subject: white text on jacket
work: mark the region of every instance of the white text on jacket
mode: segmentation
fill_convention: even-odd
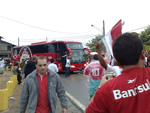
[[[130,97],[135,96],[139,93],[140,93],[150,90],[150,83],[148,79],[147,78],[146,83],[140,84],[142,85],[137,86],[133,89],[125,90],[127,91],[113,90],[113,92],[115,100],[123,98],[127,98]]]

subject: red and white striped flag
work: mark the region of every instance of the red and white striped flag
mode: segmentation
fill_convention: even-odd
[[[110,30],[111,31],[107,33],[103,39],[102,37],[102,40],[107,50],[107,52],[109,52],[112,56],[113,57],[112,47],[114,42],[115,38],[121,34],[122,34],[122,23],[120,19],[119,23],[118,21],[115,26],[112,26],[114,27]]]

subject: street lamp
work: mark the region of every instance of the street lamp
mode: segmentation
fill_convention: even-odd
[[[93,25],[90,25],[100,31],[103,35],[104,37],[105,35],[105,23],[103,19],[103,31],[100,30],[100,29]]]
[[[97,27],[93,25],[90,25],[95,28],[103,34],[104,37],[105,35],[103,31],[102,31]],[[97,43],[101,43],[103,41],[101,40]]]
[[[93,25],[90,25],[95,28],[103,34],[103,30],[102,32],[100,29]]]
[[[103,38],[105,35],[105,24],[103,20],[103,31],[96,27],[96,26],[92,25],[90,26],[95,28],[103,34]],[[102,39],[97,42],[99,43],[103,42],[102,41]],[[106,53],[106,48],[104,48],[104,53]]]

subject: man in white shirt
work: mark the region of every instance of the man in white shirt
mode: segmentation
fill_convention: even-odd
[[[4,69],[5,63],[3,58],[1,58],[0,63],[0,74],[5,75],[4,73]]]
[[[52,57],[50,61],[51,62],[48,66],[48,69],[52,70],[54,72],[58,73],[58,68],[56,64],[54,64],[54,59]]]
[[[66,60],[65,70],[66,68],[65,73],[66,78],[67,77],[70,76],[70,70],[71,72],[70,67],[70,56],[68,56]]]

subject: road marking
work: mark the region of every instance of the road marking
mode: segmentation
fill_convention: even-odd
[[[83,111],[85,111],[86,107],[80,102],[70,94],[67,92],[66,91],[66,95],[79,107],[81,107],[79,108]]]

